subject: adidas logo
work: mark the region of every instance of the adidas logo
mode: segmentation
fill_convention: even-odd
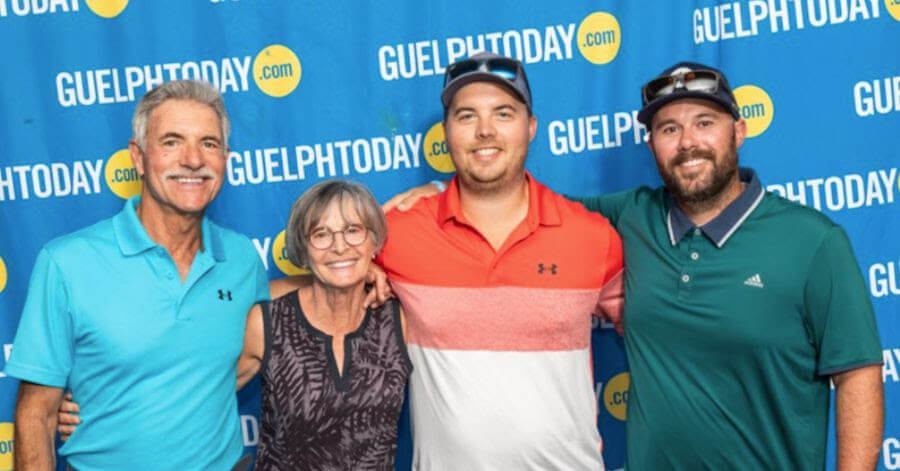
[[[763,288],[764,286],[760,275],[757,273],[745,280],[743,284],[749,286],[759,288]]]

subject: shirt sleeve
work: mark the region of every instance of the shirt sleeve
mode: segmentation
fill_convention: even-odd
[[[599,196],[588,196],[578,197],[566,196],[571,200],[582,203],[589,211],[598,212],[608,219],[613,226],[618,228],[619,218],[625,207],[633,198],[634,190],[626,190],[626,191]]]
[[[844,231],[835,225],[826,234],[812,262],[804,294],[805,306],[815,333],[819,355],[817,369],[819,375],[830,375],[863,366],[882,363],[882,351],[871,301],[849,241]]]
[[[255,303],[270,301],[270,295],[267,272],[260,258],[254,250],[256,282]]]
[[[57,264],[46,249],[42,249],[37,258],[31,278],[25,304],[13,345],[11,355],[5,369],[7,375],[34,383],[52,387],[65,388],[74,358],[74,331],[67,284],[64,275]]]
[[[601,289],[598,304],[598,309],[609,316],[614,317],[620,316],[624,307],[624,284],[623,280],[624,268],[624,258],[622,241],[618,233],[610,228],[608,251],[605,258],[606,262],[605,270],[603,279],[605,283]]]

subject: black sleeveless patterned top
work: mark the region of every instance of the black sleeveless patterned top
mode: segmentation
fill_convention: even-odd
[[[294,291],[273,301],[262,309],[266,344],[262,367],[262,388],[260,438],[255,471],[280,470],[394,470],[398,421],[404,397],[404,389],[412,367],[403,341],[398,302],[392,298],[380,308],[368,309],[359,329],[345,336],[343,376],[338,373],[332,350],[332,337],[311,326],[300,306],[298,292]]]

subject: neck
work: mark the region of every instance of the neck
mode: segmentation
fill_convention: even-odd
[[[151,239],[158,244],[165,248],[174,261],[182,279],[185,279],[195,255],[202,248],[202,220],[203,214],[183,214],[165,210],[147,201],[153,199],[148,195],[143,195],[136,211],[139,220]]]
[[[461,211],[467,219],[488,241],[495,249],[499,248],[509,235],[528,213],[529,198],[528,183],[523,173],[520,179],[502,189],[484,193],[470,190],[460,186],[459,190]]]
[[[364,299],[366,295],[363,282],[347,288],[337,288],[325,285],[315,278],[312,285],[301,289],[301,301],[305,298],[310,309],[306,309],[308,319],[320,330],[330,335],[344,335],[357,329],[365,313]]]
[[[675,201],[678,205],[695,226],[701,226],[714,219],[722,213],[732,202],[738,198],[743,191],[745,184],[739,180],[736,173],[735,177],[723,191],[714,197],[701,201]]]

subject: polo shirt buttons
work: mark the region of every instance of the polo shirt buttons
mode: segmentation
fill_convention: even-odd
[[[695,251],[690,254],[690,258],[695,261],[699,259],[700,256],[698,252]]]
[[[681,277],[681,281],[685,283],[689,282],[690,280],[690,276],[686,274],[683,274]]]
[[[169,271],[167,272],[166,273],[166,278],[171,279],[173,279],[174,275],[173,272]]]
[[[698,227],[694,229],[694,235],[696,236],[700,236],[701,234],[701,229]]]

